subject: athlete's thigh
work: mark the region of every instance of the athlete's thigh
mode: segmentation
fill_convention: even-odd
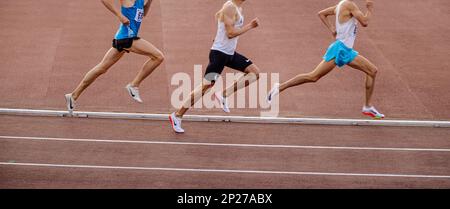
[[[327,62],[328,61],[322,60],[322,62],[311,72],[309,74],[314,77],[320,78],[326,75],[333,70],[336,66],[336,65],[333,59]]]
[[[206,69],[204,77],[207,81],[209,81],[214,84],[214,83],[219,77],[222,73],[224,69],[227,62],[229,62],[229,55],[227,55],[221,52],[213,50],[211,50],[209,56],[209,63]]]
[[[129,50],[132,52],[143,55],[148,56],[158,57],[162,56],[162,52],[152,44],[149,42],[141,38],[142,39],[134,40],[132,46]]]
[[[361,55],[358,55],[352,62],[348,64],[351,67],[358,70],[362,71],[367,74],[372,75],[374,70],[376,69],[376,66],[366,58]]]
[[[235,52],[230,61],[226,63],[226,66],[230,68],[241,72],[247,73],[249,72],[245,72],[250,69],[255,70],[254,68],[255,66],[252,61],[243,55],[242,55],[237,52]],[[248,67],[253,66],[250,68]]]
[[[110,48],[105,55],[101,62],[101,64],[107,67],[109,67],[116,63],[117,61],[121,59],[121,57],[125,54],[124,50],[123,52],[119,52],[118,50],[114,48]]]

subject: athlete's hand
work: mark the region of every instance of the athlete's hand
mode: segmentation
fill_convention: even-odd
[[[119,18],[120,22],[125,25],[129,25],[130,24],[130,20],[126,17],[124,15],[120,15]]]
[[[251,23],[250,22],[252,28],[257,28],[259,25],[259,20],[260,19],[256,18],[252,20]]]
[[[373,1],[369,0],[366,0],[366,6],[368,10],[373,10],[374,5]]]

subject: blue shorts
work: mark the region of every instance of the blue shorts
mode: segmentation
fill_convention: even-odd
[[[337,66],[341,67],[350,63],[357,57],[359,53],[353,49],[352,48],[348,48],[344,43],[339,40],[337,40],[337,41],[330,45],[326,53],[323,58],[326,62],[328,62],[334,59]]]

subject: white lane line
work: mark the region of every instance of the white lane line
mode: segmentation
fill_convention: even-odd
[[[208,169],[186,168],[170,168],[148,167],[139,167],[117,166],[110,166],[88,165],[80,165],[58,164],[29,163],[22,163],[0,162],[0,165],[11,166],[22,166],[45,167],[74,168],[93,169],[104,169],[127,170],[139,170],[162,171],[192,172],[226,173],[237,173],[260,174],[266,174],[293,175],[301,175],[324,176],[347,176],[370,177],[389,177],[412,178],[427,178],[446,179],[450,179],[450,176],[446,175],[427,175],[405,174],[394,174],[372,173],[343,173],[321,172],[304,172],[282,171],[273,171],[251,170],[240,170],[218,169]]]
[[[296,118],[274,117],[261,117],[239,116],[200,115],[186,115],[183,120],[188,121],[213,122],[226,122],[247,123],[270,124],[293,124],[316,125],[332,125],[355,126],[383,126],[406,127],[437,127],[450,128],[450,121],[431,121],[409,120],[380,120],[358,119],[340,119],[318,118]],[[163,121],[168,121],[168,114],[155,114],[133,113],[109,112],[99,112],[75,111],[73,115],[69,115],[67,111],[55,110],[22,109],[21,109],[0,108],[0,114],[7,115],[45,116],[60,117],[100,118],[119,119],[143,119]]]
[[[0,136],[0,139],[7,139],[28,140],[51,141],[74,142],[86,142],[109,143],[115,143],[138,144],[148,144],[171,145],[176,145],[199,146],[210,146],[233,147],[239,147],[262,148],[280,148],[303,149],[319,149],[342,150],[364,150],[387,151],[409,151],[414,152],[418,151],[425,152],[450,152],[450,149],[443,149],[421,148],[409,148],[369,147],[356,147],[334,146],[312,146],[290,145],[259,144],[237,144],[215,143],[186,142],[159,141],[146,141],[124,140],[115,140],[93,139],[84,139],[62,138],[36,137],[5,136]]]

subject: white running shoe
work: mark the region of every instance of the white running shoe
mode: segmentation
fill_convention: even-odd
[[[274,87],[272,89],[269,93],[267,97],[267,101],[270,105],[271,103],[276,96],[279,95],[279,89],[280,85],[279,83],[275,83]]]
[[[67,109],[70,115],[71,114],[72,116],[73,112],[73,111],[75,107],[75,102],[73,98],[72,94],[66,94],[65,96]]]
[[[131,84],[128,84],[126,87],[127,90],[130,96],[136,101],[140,103],[143,103],[142,99],[140,97],[139,93],[139,89],[136,87],[132,87]]]
[[[169,117],[169,119],[171,123],[173,130],[177,133],[183,133],[185,132],[184,129],[183,130],[181,126],[182,120],[182,119],[177,117],[175,113],[176,112],[172,113]]]
[[[372,106],[370,107],[364,106],[362,112],[363,114],[371,117],[375,119],[382,119],[386,117],[384,116],[386,115],[382,114]]]
[[[221,93],[217,92],[214,94],[216,98],[219,102],[220,103],[222,108],[224,112],[229,113],[230,113],[230,110],[228,104],[227,99],[222,96]]]

